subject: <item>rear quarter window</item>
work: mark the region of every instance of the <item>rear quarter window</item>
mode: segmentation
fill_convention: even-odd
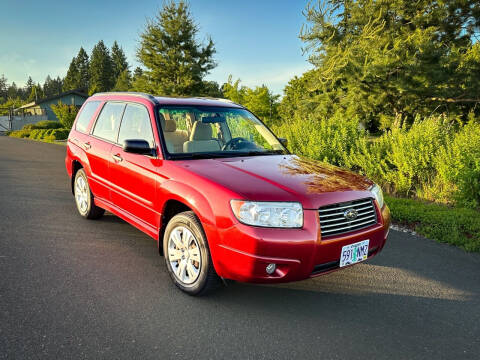
[[[100,103],[100,101],[90,101],[92,102],[87,102],[80,112],[78,116],[77,121],[75,127],[76,130],[86,133],[91,119],[95,113]]]

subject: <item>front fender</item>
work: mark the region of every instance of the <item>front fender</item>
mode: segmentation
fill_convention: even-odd
[[[180,202],[191,208],[199,219],[203,227],[208,243],[214,267],[218,275],[222,276],[217,259],[218,247],[220,243],[219,229],[227,228],[233,226],[235,222],[230,215],[231,211],[229,203],[231,195],[222,193],[221,191],[216,192],[215,195],[209,196],[212,200],[207,199],[207,196],[190,185],[173,180],[167,180],[159,184],[158,195],[160,193],[158,205],[164,215],[167,200],[175,200]]]

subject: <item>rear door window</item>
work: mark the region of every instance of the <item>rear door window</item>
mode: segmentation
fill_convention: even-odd
[[[76,121],[75,129],[86,134],[88,126],[92,117],[95,113],[100,103],[100,101],[90,101],[92,102],[87,102],[83,108],[78,116],[77,123]]]
[[[118,142],[121,146],[125,140],[144,140],[148,142],[152,148],[154,145],[154,140],[150,118],[148,111],[143,105],[133,104],[128,104],[124,113],[118,137]]]
[[[126,104],[118,102],[110,102],[105,104],[96,122],[95,127],[93,131],[93,135],[111,142],[116,142],[119,127],[120,123]]]

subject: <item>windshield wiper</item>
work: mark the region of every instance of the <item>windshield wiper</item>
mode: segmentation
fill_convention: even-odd
[[[227,153],[209,152],[204,152],[200,153],[194,153],[184,154],[180,155],[180,154],[174,156],[175,159],[203,159],[216,158],[231,157],[232,155],[231,153]]]
[[[237,155],[242,156],[247,156],[266,155],[279,155],[284,154],[286,153],[282,150],[277,150],[259,151],[258,150],[254,151],[242,152]]]

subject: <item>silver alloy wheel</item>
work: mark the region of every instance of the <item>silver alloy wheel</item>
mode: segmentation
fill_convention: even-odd
[[[202,262],[199,244],[196,238],[190,230],[182,226],[176,226],[170,233],[168,243],[168,257],[172,271],[178,280],[185,284],[192,284],[197,280],[200,274],[201,264]]]
[[[75,198],[77,206],[81,214],[85,214],[87,212],[88,208],[88,195],[89,189],[87,184],[83,176],[78,176],[75,182]]]

